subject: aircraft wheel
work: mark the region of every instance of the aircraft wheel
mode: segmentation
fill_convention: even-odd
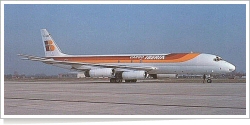
[[[111,78],[110,81],[110,83],[121,83],[122,81],[122,79]]]
[[[115,79],[116,84],[117,83],[121,83],[122,81],[122,79]]]
[[[130,80],[125,80],[126,83],[130,82]]]
[[[132,80],[132,82],[137,82],[136,78],[135,80]]]
[[[125,80],[125,82],[128,82],[133,83],[138,81],[135,79],[131,80]]]
[[[212,83],[212,81],[213,80],[209,79],[208,78],[207,83]]]
[[[116,81],[116,79],[115,78],[111,78],[110,81],[110,83],[115,83]]]
[[[115,82],[118,83],[119,83],[119,79],[115,79]]]

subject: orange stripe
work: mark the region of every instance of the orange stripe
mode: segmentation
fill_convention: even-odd
[[[64,61],[80,62],[89,63],[125,63],[131,63],[132,60],[132,63],[141,63],[139,62],[146,63],[171,63],[184,62],[192,59],[199,55],[199,53],[175,53],[173,54],[165,55],[165,58],[163,59],[146,59],[144,58],[148,55],[143,56],[145,57],[141,59],[135,58],[131,59],[130,56],[102,56],[84,57],[53,57],[55,60]]]

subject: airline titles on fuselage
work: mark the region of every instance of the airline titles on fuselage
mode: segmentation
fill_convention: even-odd
[[[165,59],[165,55],[146,55],[148,56],[141,55],[137,55],[139,56],[136,55],[134,56],[130,56],[130,59],[139,59],[152,60],[164,60]]]

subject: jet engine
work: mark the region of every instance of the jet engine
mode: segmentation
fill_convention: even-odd
[[[143,71],[131,71],[127,72],[123,72],[122,74],[122,78],[126,80],[137,79],[144,79],[148,76],[147,72]]]
[[[111,68],[101,68],[99,69],[93,69],[85,72],[85,76],[88,77],[113,77],[114,75],[114,70]]]

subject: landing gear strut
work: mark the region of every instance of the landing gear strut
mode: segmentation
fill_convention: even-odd
[[[111,78],[110,81],[112,83],[121,83],[122,81],[122,79]]]

